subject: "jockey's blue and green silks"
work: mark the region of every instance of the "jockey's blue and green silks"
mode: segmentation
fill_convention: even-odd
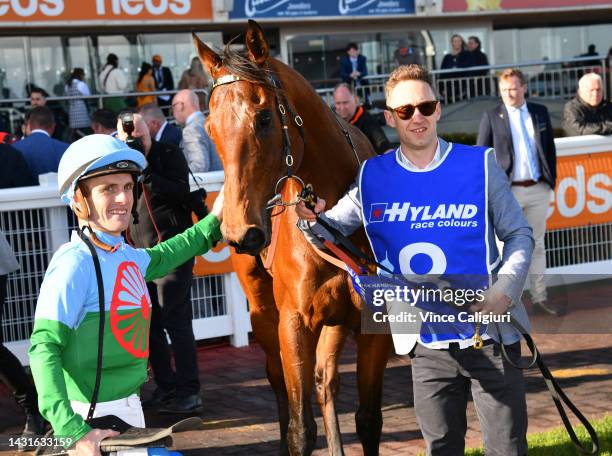
[[[397,153],[390,153],[369,159],[363,166],[360,177],[361,200],[365,228],[377,261],[383,263],[396,274],[413,277],[429,274],[447,282],[451,288],[485,289],[489,286],[490,266],[488,262],[487,227],[487,148],[454,144],[438,165],[426,171],[412,171],[397,160]],[[473,337],[475,327],[473,323],[455,321],[454,323],[438,323],[424,322],[421,327],[420,340],[424,344],[465,340]],[[458,314],[459,310],[438,302],[416,302],[415,306],[435,312]],[[482,326],[481,335],[486,330]]]
[[[51,423],[56,436],[71,437],[76,441],[92,429],[71,407],[70,400],[89,403],[95,382],[98,342],[99,313],[98,292],[95,270],[90,252],[81,239],[74,233],[72,239],[55,253],[46,272],[37,304],[29,357],[38,393],[40,413]],[[113,254],[97,248],[104,283],[106,331],[104,337],[103,373],[98,398],[99,402],[113,401],[138,393],[147,376],[148,342],[151,308],[146,282],[162,277],[194,256],[207,252],[221,237],[219,221],[212,213],[184,232],[149,249],[135,249],[125,243],[122,237],[114,237],[105,233],[95,232],[99,239],[109,245],[120,245]]]

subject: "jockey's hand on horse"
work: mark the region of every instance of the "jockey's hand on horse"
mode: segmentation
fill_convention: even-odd
[[[510,297],[507,296],[497,288],[494,286],[485,291],[483,301],[478,302],[478,301],[470,306],[470,311],[475,312],[481,312],[485,314],[489,314],[500,315],[506,313],[512,302]]]
[[[119,435],[119,432],[108,429],[92,429],[75,444],[75,456],[101,456],[100,447],[100,442],[106,438]]]
[[[316,213],[317,215],[325,209],[326,203],[324,199],[317,197],[317,201],[315,205],[314,212],[310,209],[306,207],[304,201],[300,201],[295,207],[296,208],[296,212],[299,218],[311,222],[316,222]]]

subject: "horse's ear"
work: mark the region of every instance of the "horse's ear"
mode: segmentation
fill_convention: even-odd
[[[250,60],[254,61],[257,65],[262,66],[269,56],[269,46],[267,41],[265,38],[263,30],[255,20],[248,20],[248,28],[246,34],[246,44]]]
[[[195,45],[198,51],[199,57],[208,73],[212,75],[214,70],[218,70],[222,63],[222,61],[218,54],[211,49],[203,42],[202,42],[194,32],[192,32],[192,38]]]

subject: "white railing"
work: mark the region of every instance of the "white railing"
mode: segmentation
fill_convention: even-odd
[[[563,275],[566,283],[601,278],[605,275],[612,275],[612,137],[588,136],[556,139],[558,162],[558,183],[549,209],[548,228],[546,236],[548,273],[551,277]],[[59,246],[68,241],[70,227],[74,222],[66,207],[61,204],[54,185],[0,190],[0,228],[7,236],[21,264],[21,270],[9,275],[9,287],[2,328],[7,346],[17,354],[23,362],[28,363],[26,354],[39,287],[52,254]],[[234,346],[248,345],[248,333],[251,329],[246,300],[234,272],[224,274],[195,277],[192,289],[192,302],[194,314],[193,326],[198,340],[229,335]],[[211,193],[218,192],[223,182],[223,171],[195,175],[199,182]],[[207,253],[204,257],[209,262],[222,262],[229,256],[229,246],[220,251]],[[42,175],[41,184],[46,181]]]

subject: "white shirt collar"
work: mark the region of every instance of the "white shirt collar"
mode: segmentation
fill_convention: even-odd
[[[401,150],[401,145],[398,149],[398,153],[401,161],[409,168],[413,170],[419,170],[421,171],[430,169],[436,165],[441,159],[441,152],[440,141],[437,141],[437,146],[432,160],[423,168],[419,168],[413,163],[403,154]]]
[[[165,121],[164,122],[159,129],[154,138],[156,142],[159,142],[168,123],[169,122]]]
[[[47,131],[40,129],[35,129],[31,131],[31,134],[38,133],[42,133],[48,137],[50,137],[49,133]]]
[[[196,111],[191,114],[191,116],[190,114],[186,120],[185,125],[187,125],[198,118],[203,114],[199,111]]]
[[[523,112],[527,112],[527,108],[526,103],[525,101],[520,107],[516,108],[517,107],[507,106],[506,104],[506,109],[510,112],[515,112],[519,111]]]

